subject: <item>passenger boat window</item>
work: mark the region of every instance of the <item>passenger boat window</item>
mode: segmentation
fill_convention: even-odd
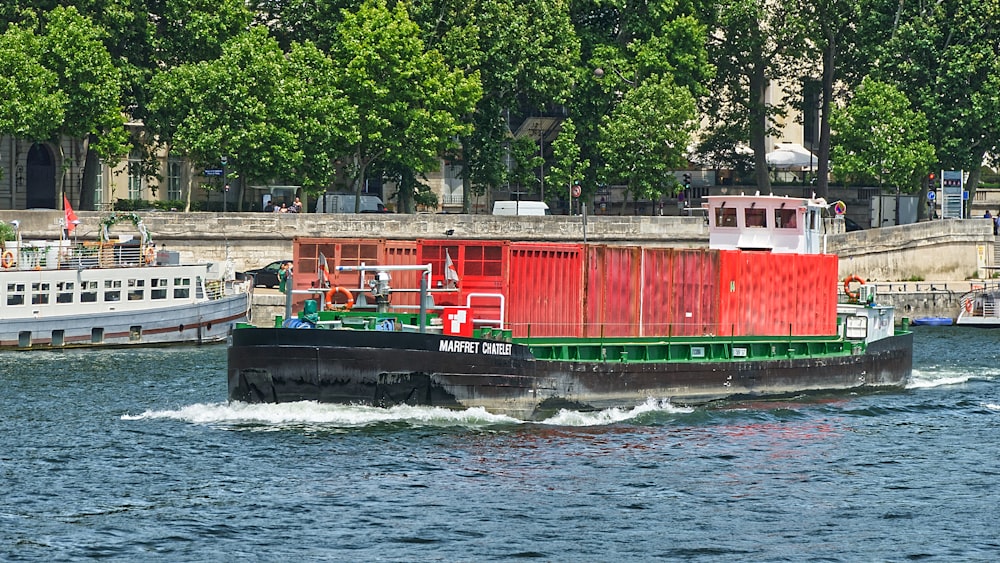
[[[22,283],[7,283],[7,305],[23,305],[25,302],[24,292],[25,294],[25,285]]]
[[[50,284],[43,282],[34,282],[32,285],[32,304],[48,304],[49,300]]]
[[[97,302],[98,290],[98,285],[97,281],[82,281],[81,286],[80,303],[90,303]]]
[[[736,208],[729,208],[721,207],[716,209],[715,220],[717,227],[736,227],[737,223]]]
[[[104,287],[105,285],[104,298],[104,302],[116,302],[121,300],[121,280],[105,280]]]
[[[190,288],[191,280],[188,278],[174,278],[174,298],[181,299],[185,299],[190,297]]]
[[[763,228],[767,226],[766,219],[766,210],[761,208],[747,208],[745,211],[745,223],[746,227],[755,228]]]
[[[797,227],[796,214],[797,216],[796,209],[775,209],[775,215],[774,219],[776,228],[789,229],[793,229]]]
[[[128,301],[143,300],[144,298],[144,292],[145,280],[139,279],[129,279],[128,282],[129,289],[128,290]]]
[[[75,282],[58,282],[56,286],[56,303],[73,303],[73,298],[75,286]]]
[[[167,279],[150,279],[151,284],[150,297],[155,300],[166,299],[167,297]]]

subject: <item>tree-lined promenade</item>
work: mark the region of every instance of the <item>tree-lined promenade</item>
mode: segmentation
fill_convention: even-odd
[[[906,193],[927,190],[927,172],[943,169],[970,171],[969,188],[975,190],[982,167],[997,150],[1000,120],[1000,29],[984,22],[1000,21],[998,2],[967,0],[919,3],[882,0],[736,0],[699,1],[475,0],[468,1],[230,0],[29,0],[0,7],[0,134],[41,142],[74,138],[86,156],[82,185],[57,189],[79,194],[78,209],[92,209],[99,165],[142,153],[142,174],[162,177],[156,156],[164,151],[196,170],[215,167],[226,156],[232,180],[242,186],[275,183],[300,186],[311,194],[341,187],[360,191],[369,177],[396,183],[396,208],[407,212],[436,198],[421,179],[444,159],[461,170],[466,212],[473,197],[499,187],[552,199],[566,192],[543,188],[579,183],[586,197],[605,184],[626,186],[626,199],[659,199],[680,189],[674,171],[698,167],[732,170],[769,192],[766,142],[787,114],[805,116],[818,159],[817,193],[826,195],[828,179],[863,182]],[[508,126],[514,116],[547,115],[559,121],[558,135],[547,144],[542,133],[513,137]],[[768,99],[777,84],[786,98]]]

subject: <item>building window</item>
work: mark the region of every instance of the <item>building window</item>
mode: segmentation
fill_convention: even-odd
[[[167,200],[177,201],[181,199],[181,163],[173,159],[169,159],[167,167]]]
[[[100,161],[98,172],[96,175],[96,182],[94,196],[95,209],[102,209],[105,199],[104,188],[105,190],[105,178],[104,180],[105,169],[104,162]]]
[[[133,200],[139,200],[143,198],[144,188],[144,177],[142,173],[142,161],[141,156],[136,150],[129,154],[128,167],[128,199]]]

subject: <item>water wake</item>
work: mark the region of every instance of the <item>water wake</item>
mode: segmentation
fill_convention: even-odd
[[[237,402],[189,405],[175,410],[148,410],[138,415],[124,414],[120,419],[130,421],[169,419],[195,424],[236,426],[251,425],[260,429],[279,430],[284,428],[316,425],[341,428],[356,428],[389,423],[402,423],[412,427],[429,426],[448,426],[479,427],[528,423],[521,420],[503,415],[492,414],[481,408],[455,410],[443,408],[400,405],[386,408],[368,406],[329,404],[311,401],[275,404],[252,404]],[[595,426],[608,425],[633,419],[649,413],[688,413],[694,409],[677,407],[664,400],[648,399],[645,403],[631,408],[613,408],[592,412],[561,410],[556,415],[535,424],[558,426]]]

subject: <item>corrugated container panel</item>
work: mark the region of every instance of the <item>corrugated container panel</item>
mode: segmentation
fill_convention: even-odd
[[[836,333],[837,284],[833,281],[837,279],[838,259],[835,255],[802,255],[798,257],[801,266],[798,272],[802,281],[796,304],[796,317],[807,320],[796,331],[796,335],[831,335]]]
[[[644,274],[643,293],[643,334],[650,336],[696,336],[716,333],[718,322],[718,251],[706,249],[645,249],[643,261]]]
[[[561,243],[542,244],[532,243],[512,243],[510,247],[508,306],[508,322],[515,336],[583,336],[583,249],[581,245]]]
[[[641,248],[636,246],[619,246],[591,245],[587,249],[584,335],[588,337],[604,337],[634,336],[638,335],[640,314],[639,307],[641,291]]]
[[[424,239],[417,241],[419,264],[432,264],[432,275],[431,286],[436,290],[446,288],[445,267],[449,256],[459,277],[459,292],[455,293],[442,291],[433,293],[437,305],[465,306],[468,294],[497,294],[506,295],[508,291],[508,279],[509,241],[460,240],[448,239],[439,240]],[[471,304],[475,318],[500,319],[500,300],[488,297],[476,297]]]
[[[405,266],[418,264],[418,254],[417,243],[413,241],[391,240],[385,240],[379,260],[379,265]],[[398,289],[419,288],[420,273],[416,271],[394,271],[390,273],[391,278],[390,287]],[[419,305],[419,292],[407,292],[399,291],[393,293],[391,297],[392,304],[399,305],[415,306]],[[366,298],[372,303],[371,295],[367,293]],[[370,275],[365,279],[371,279]]]
[[[738,335],[744,335],[745,318],[748,308],[754,305],[743,301],[743,284],[744,258],[742,252],[737,250],[721,250],[719,254],[719,326],[716,334],[721,336]]]
[[[742,336],[786,336],[828,335],[836,332],[836,291],[829,289],[831,279],[835,279],[837,263],[836,256],[813,255],[776,254],[760,252],[722,251],[720,265],[720,334]]]

